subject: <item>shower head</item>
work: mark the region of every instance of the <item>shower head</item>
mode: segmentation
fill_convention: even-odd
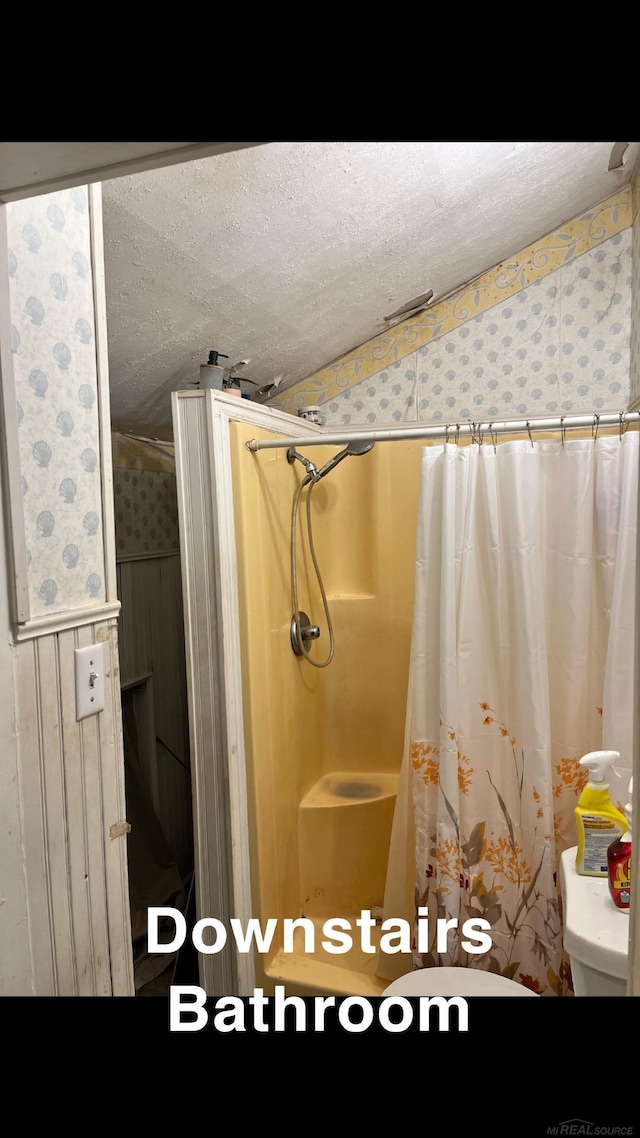
[[[327,474],[340,462],[349,455],[362,455],[368,452],[374,447],[374,440],[361,439],[363,440],[352,440],[345,449],[339,452],[328,461],[318,472],[316,480],[319,480]]]
[[[307,474],[303,481],[302,486],[319,481],[328,473],[343,459],[350,455],[363,455],[372,449],[374,445],[374,440],[361,439],[351,441],[346,448],[334,455],[319,471],[311,461],[301,454],[293,447],[289,447],[287,451],[287,461],[292,465],[297,458],[306,467]]]

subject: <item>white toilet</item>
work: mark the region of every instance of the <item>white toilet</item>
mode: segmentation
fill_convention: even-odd
[[[382,993],[383,997],[392,996],[418,997],[423,996],[454,996],[471,997],[476,996],[505,997],[538,996],[536,993],[514,981],[479,968],[451,967],[444,966],[420,969],[406,974],[394,981]]]
[[[570,959],[575,996],[626,996],[628,965],[629,913],[618,909],[610,896],[607,879],[578,875],[575,865],[577,846],[564,851],[561,857],[561,887],[564,917],[564,947]]]

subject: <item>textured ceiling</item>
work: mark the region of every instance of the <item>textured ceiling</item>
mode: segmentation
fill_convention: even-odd
[[[430,288],[438,299],[614,192],[629,181],[639,144],[630,145],[623,168],[608,172],[613,142],[493,143],[401,142],[271,143],[103,183],[108,330],[113,424],[121,429],[169,438],[171,427],[170,392],[194,381],[210,347],[229,354],[231,362],[251,358],[245,374],[263,385],[282,374],[281,391],[388,327],[382,318]]]

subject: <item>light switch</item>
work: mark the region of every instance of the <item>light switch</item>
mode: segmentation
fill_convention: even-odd
[[[76,722],[103,711],[105,706],[104,683],[103,644],[98,644],[74,650],[75,664],[76,717]]]

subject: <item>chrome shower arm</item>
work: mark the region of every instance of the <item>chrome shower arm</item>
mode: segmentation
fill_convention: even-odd
[[[290,465],[297,459],[304,465],[307,472],[308,477],[305,482],[309,480],[315,482],[319,480],[320,474],[313,462],[297,451],[291,446],[287,451],[287,459]]]

